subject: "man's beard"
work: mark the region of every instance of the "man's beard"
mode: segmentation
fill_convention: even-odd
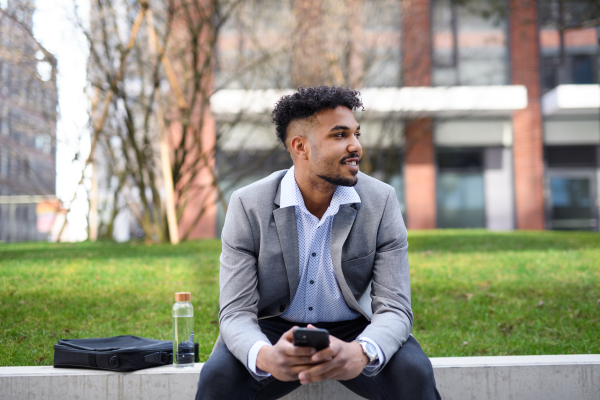
[[[346,186],[351,187],[356,185],[358,180],[357,175],[352,178],[338,176],[316,175],[320,178],[333,185],[338,186]]]
[[[356,185],[358,181],[357,174],[358,176],[358,170],[353,177],[346,177],[339,174],[333,176],[330,171],[325,170],[323,174],[315,174],[320,178],[332,185],[339,186],[343,186],[352,187]],[[342,163],[351,158],[360,158],[358,153],[353,152],[353,153],[341,159],[339,162]],[[317,149],[315,149],[315,155],[319,155]],[[327,174],[328,171],[331,174]]]

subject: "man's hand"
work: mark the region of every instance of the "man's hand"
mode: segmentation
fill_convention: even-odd
[[[293,330],[297,327],[293,327],[282,335],[278,342],[273,346],[263,346],[259,351],[257,358],[256,366],[260,369],[271,374],[272,376],[281,381],[291,381],[298,380],[298,374],[316,364],[316,361],[311,360],[311,356],[315,354],[316,350],[310,347],[297,347],[292,344],[293,334]]]
[[[355,342],[348,343],[340,340],[330,335],[330,346],[314,354],[310,362],[318,364],[304,371],[300,372],[298,377],[301,383],[304,384],[330,379],[343,380],[348,380],[357,377],[364,369],[367,365],[369,361],[368,357],[363,353],[362,348],[359,343]],[[314,326],[308,325],[309,328],[315,328]]]

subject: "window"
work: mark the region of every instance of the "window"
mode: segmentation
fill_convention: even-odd
[[[16,127],[18,127],[19,123],[19,114],[17,110],[11,109],[8,114],[7,123],[6,135],[12,136],[18,138],[18,133]]]
[[[485,210],[483,174],[475,172],[445,172],[439,174],[437,180],[438,224],[438,228],[485,228]]]
[[[34,140],[34,147],[38,150],[42,151],[44,149],[45,141],[45,135],[43,134],[37,134]]]
[[[433,65],[432,70],[432,81],[435,86],[470,85],[500,85],[508,83],[508,70],[507,29],[505,11],[502,1],[494,0],[471,0],[467,1],[449,0],[432,0]]]
[[[367,45],[364,38],[354,39],[364,43],[365,47],[362,57],[365,61],[364,66],[364,75],[363,87],[383,87],[398,86],[401,82],[400,66],[401,62],[401,42],[400,38],[401,26],[401,6],[397,0],[378,0],[374,1],[362,2],[362,7],[364,26],[364,35],[369,38]]]
[[[548,167],[568,168],[577,167],[589,167],[594,168],[597,164],[596,150],[595,146],[547,146],[545,150],[546,160]]]
[[[394,187],[401,208],[401,212],[405,215],[406,206],[405,205],[404,184],[403,169],[404,159],[403,148],[394,146],[387,146],[383,145],[378,148],[371,148],[363,154],[362,165],[361,169],[366,173],[380,180],[385,182]]]
[[[479,149],[467,150],[458,150],[454,151],[449,149],[450,150],[442,150],[437,154],[438,169],[442,172],[455,171],[453,172],[469,170],[480,171],[483,165],[483,157],[482,153]]]
[[[590,84],[594,83],[593,72],[593,57],[589,55],[587,56],[574,56],[572,62],[572,75],[573,83],[578,84]]]
[[[2,94],[6,96],[7,95],[8,95],[10,90],[11,84],[10,80],[11,70],[11,65],[8,63],[4,63],[2,70],[1,83],[2,81]]]
[[[20,8],[17,8],[14,12],[14,18],[20,22],[24,22],[25,16],[24,10]]]
[[[558,78],[556,68],[556,64],[555,57],[546,56],[541,58],[541,78],[543,90],[547,92],[548,91],[554,88],[558,85]]]
[[[0,176],[3,177],[7,177],[8,175],[9,161],[9,155],[8,150],[4,147],[2,147],[0,151]]]
[[[562,176],[558,174],[550,177],[550,219],[552,229],[567,230],[589,230],[596,226],[596,221],[593,214],[593,186],[591,177],[581,176]]]
[[[23,159],[21,163],[22,171],[21,176],[26,179],[30,178],[31,172],[30,168],[30,164],[28,160],[27,159]]]
[[[18,170],[18,160],[10,155],[9,154],[8,163],[8,177],[11,178],[17,178]]]
[[[598,65],[598,35],[594,21],[600,20],[600,7],[598,1],[580,0],[563,1],[559,0],[539,0],[540,48],[542,83],[544,93],[561,84],[589,84],[598,83],[600,76],[597,72]]]
[[[437,216],[439,228],[485,228],[485,216],[484,180],[483,175],[483,152],[479,149],[462,149],[438,149],[437,156],[438,173],[437,178]]]

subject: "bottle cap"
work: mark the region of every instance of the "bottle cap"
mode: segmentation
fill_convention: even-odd
[[[191,293],[189,292],[178,292],[176,293],[175,294],[175,300],[178,301],[191,301]]]

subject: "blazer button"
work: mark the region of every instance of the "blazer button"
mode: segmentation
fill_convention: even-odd
[[[284,305],[280,305],[280,309],[279,307],[280,312],[283,312],[285,310],[285,306]]]

